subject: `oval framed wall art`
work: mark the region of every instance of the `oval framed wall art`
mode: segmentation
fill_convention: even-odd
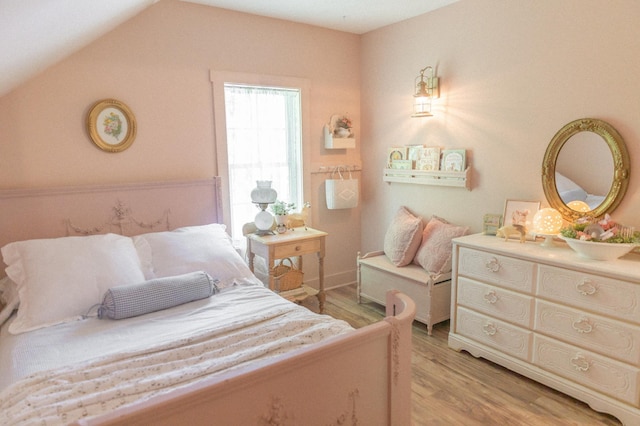
[[[91,107],[87,117],[87,126],[89,134],[93,142],[101,149],[108,152],[120,152],[125,150],[130,147],[134,140],[136,135],[136,123],[135,118],[131,110],[123,103],[114,99],[106,99],[98,102]]]

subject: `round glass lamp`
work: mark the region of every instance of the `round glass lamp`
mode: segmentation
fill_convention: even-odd
[[[544,247],[554,247],[553,239],[560,231],[563,224],[563,220],[561,214],[556,210],[552,208],[545,208],[538,211],[533,218],[533,222],[534,232],[545,237],[545,241],[540,245]]]
[[[589,212],[591,209],[587,203],[581,200],[575,200],[568,203],[567,207],[575,211],[583,213]]]
[[[251,201],[259,207],[261,211],[256,216],[254,220],[257,229],[256,233],[260,235],[272,234],[271,228],[273,228],[274,218],[270,213],[266,211],[268,205],[274,203],[277,198],[277,192],[271,186],[272,182],[264,180],[262,181],[257,181],[257,186],[251,192]]]

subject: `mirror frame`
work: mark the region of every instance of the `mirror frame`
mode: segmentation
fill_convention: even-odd
[[[583,216],[590,216],[596,218],[612,212],[621,202],[626,192],[629,183],[630,161],[627,149],[623,139],[619,133],[608,123],[598,119],[585,118],[572,121],[560,129],[552,139],[547,148],[544,157],[542,167],[542,182],[545,195],[550,206],[558,210],[566,221],[572,222]],[[578,133],[587,131],[595,133],[602,137],[607,144],[612,154],[614,167],[613,180],[611,187],[603,202],[596,208],[585,213],[575,211],[566,206],[557,191],[555,175],[557,158],[564,144],[573,136]]]

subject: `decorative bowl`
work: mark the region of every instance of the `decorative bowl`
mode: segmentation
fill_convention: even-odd
[[[639,245],[632,243],[612,243],[600,242],[586,241],[572,238],[568,238],[561,235],[557,235],[562,239],[577,253],[581,256],[589,259],[598,260],[615,260],[628,253]]]

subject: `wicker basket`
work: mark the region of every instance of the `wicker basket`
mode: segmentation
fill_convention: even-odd
[[[275,292],[280,292],[299,288],[303,282],[303,272],[296,268],[293,262],[290,258],[283,258],[277,266],[274,267]],[[284,264],[286,260],[290,264],[288,265]]]

